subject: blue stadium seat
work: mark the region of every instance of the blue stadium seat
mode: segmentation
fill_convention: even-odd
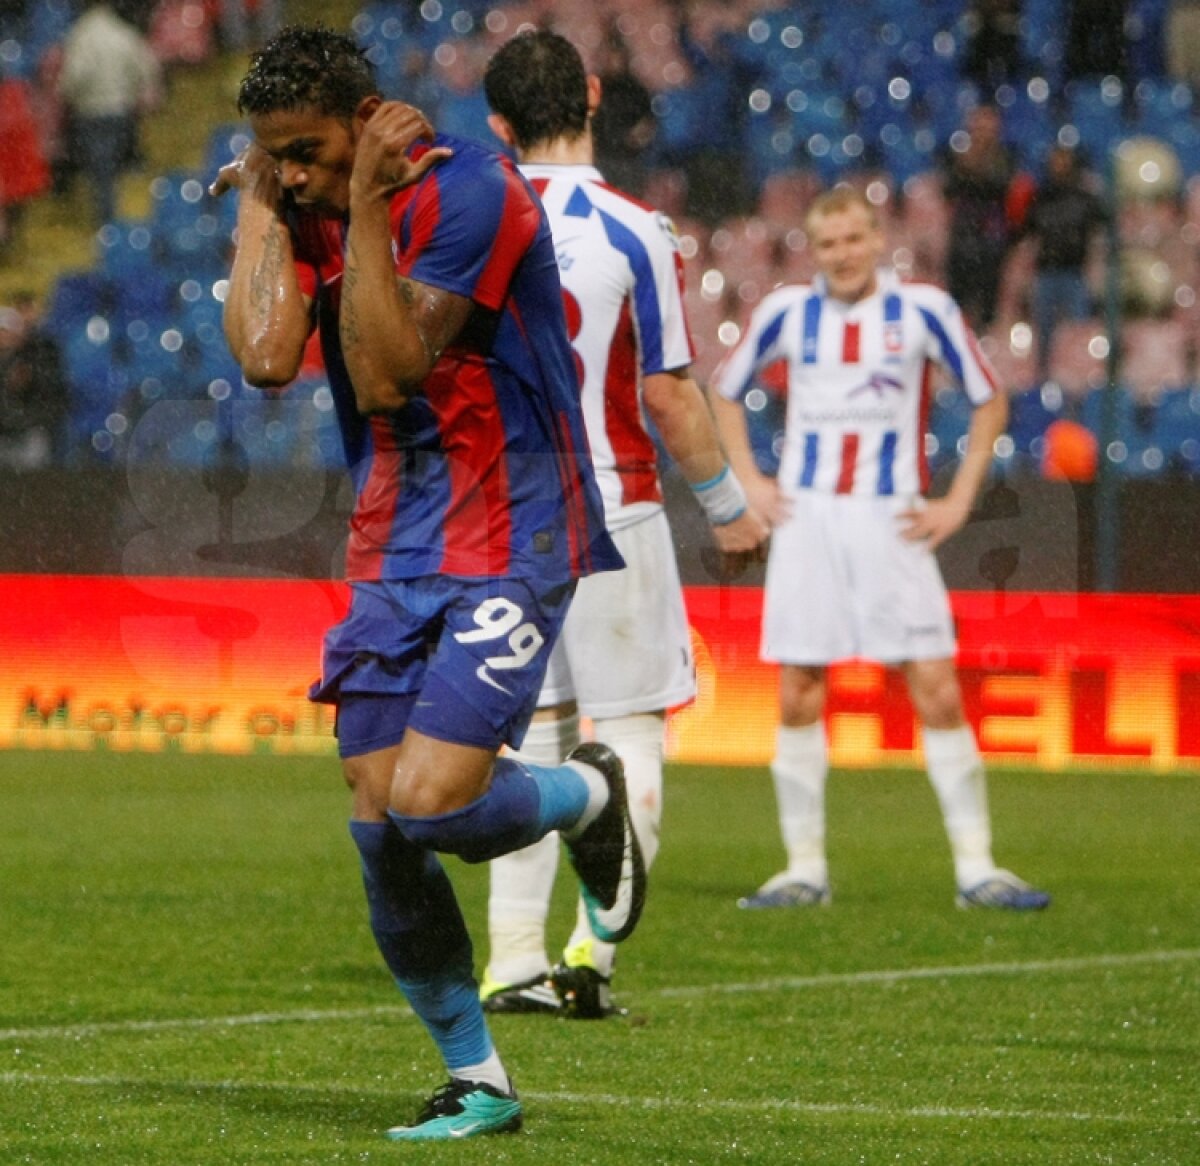
[[[1192,475],[1200,475],[1200,388],[1193,387],[1167,391],[1161,398],[1154,412],[1152,427],[1153,439],[1162,450],[1169,468]]]
[[[1166,456],[1155,431],[1152,407],[1136,402],[1127,391],[1118,387],[1114,401],[1115,408],[1114,429],[1106,449],[1099,451],[1122,476],[1132,478],[1158,477],[1166,467]],[[1090,392],[1083,400],[1080,419],[1087,429],[1102,443],[1106,388],[1099,388]]]
[[[929,413],[926,441],[926,457],[931,471],[935,472],[958,461],[961,455],[960,444],[965,439],[972,411],[971,404],[962,391],[954,387],[945,387],[935,394]]]
[[[229,122],[219,126],[211,131],[206,148],[200,176],[205,183],[212,182],[221,167],[235,158],[252,140],[247,126],[242,123]]]
[[[116,444],[112,432],[106,427],[109,417],[118,412],[129,390],[130,378],[127,356],[119,337],[115,338],[106,321],[96,317],[86,328],[72,336],[63,346],[64,366],[71,394],[71,412],[68,425],[70,443],[73,448],[86,451],[90,456],[108,459],[113,453]]]
[[[208,194],[206,184],[197,172],[176,170],[155,179],[151,186],[153,205],[149,225],[153,235],[153,245],[166,263],[181,275],[192,274],[210,275],[227,270],[231,243],[232,217],[224,211],[236,212],[236,198],[217,199]]]
[[[45,328],[60,341],[64,341],[81,330],[90,318],[97,315],[104,316],[111,312],[113,304],[112,289],[106,277],[98,271],[65,272],[58,277],[50,293],[43,323]]]
[[[1008,431],[1017,454],[1038,460],[1042,457],[1044,433],[1053,422],[1063,417],[1067,411],[1063,392],[1055,385],[1046,385],[1033,388],[1023,392],[1011,394],[1009,398],[1010,412]]]
[[[1033,99],[1025,88],[1014,93],[1012,102],[1003,108],[1003,134],[1005,142],[1022,168],[1040,177],[1044,175],[1046,158],[1056,139],[1057,125],[1049,100],[1038,101]]]
[[[769,476],[777,475],[782,447],[786,416],[786,386],[782,379],[786,375],[781,365],[775,369],[766,369],[764,378],[748,392],[745,401],[745,413],[749,438],[756,465],[761,472]]]
[[[1119,86],[1107,81],[1075,80],[1068,87],[1068,117],[1079,133],[1080,144],[1093,167],[1102,167],[1109,151],[1128,131],[1122,112],[1123,99]]]

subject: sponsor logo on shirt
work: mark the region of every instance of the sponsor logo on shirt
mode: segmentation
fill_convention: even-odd
[[[877,372],[872,374],[866,382],[850,390],[847,396],[852,398],[867,393],[874,393],[878,399],[883,399],[888,391],[903,392],[904,387],[902,382],[896,378],[887,374]]]

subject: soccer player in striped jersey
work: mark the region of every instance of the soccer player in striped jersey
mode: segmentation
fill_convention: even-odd
[[[337,704],[337,744],[353,799],[351,834],[359,852],[373,935],[393,976],[434,1040],[451,1075],[412,1124],[388,1131],[397,1140],[447,1140],[517,1129],[523,1111],[488,1031],[474,977],[471,941],[437,851],[479,863],[559,830],[577,869],[593,928],[613,943],[630,933],[642,908],[644,873],[617,757],[601,746],[585,744],[565,764],[535,766],[496,756],[502,744],[520,745],[578,578],[623,566],[605,527],[587,445],[549,226],[533,190],[508,159],[479,145],[437,136],[418,109],[379,97],[370,65],[351,39],[319,26],[287,28],[255,55],[238,94],[254,143],[220,172],[213,190],[238,189],[237,247],[226,305],[226,336],[250,384],[283,387],[297,374],[309,332],[318,327],[356,496],[346,566],[351,588],[350,612],[326,637],[322,673],[312,698]]]
[[[850,187],[838,187],[816,199],[807,218],[809,242],[820,274],[810,286],[779,287],[759,302],[739,343],[715,371],[711,387],[717,420],[734,467],[774,526],[764,599],[762,656],[780,664],[780,721],[772,767],[788,867],[739,904],[752,909],[829,903],[824,804],[828,746],[823,723],[827,664],[847,658],[868,658],[902,669],[921,726],[926,764],[950,836],[959,905],[1026,910],[1045,908],[1050,897],[994,864],[984,773],[973,732],[966,721],[954,659],[956,647],[949,602],[933,551],[964,525],[991,464],[994,443],[1007,423],[1007,401],[954,300],[936,286],[902,283],[880,264],[885,242],[872,206]],[[944,498],[925,498],[924,424],[934,366],[951,374],[974,405],[964,454]],[[784,442],[777,479],[764,478],[751,455],[742,400],[761,371],[779,360],[787,367],[788,395]]]
[[[551,224],[591,448],[609,529],[628,565],[624,571],[582,580],[551,661],[535,718],[519,755],[534,764],[555,765],[578,744],[581,714],[592,719],[595,738],[611,747],[623,760],[635,825],[648,866],[657,851],[661,811],[665,712],[692,699],[696,688],[688,625],[647,416],[708,514],[716,548],[724,554],[758,556],[765,543],[767,524],[745,506],[744,493],[725,461],[706,399],[688,371],[693,353],[682,304],[681,259],[673,226],[664,216],[607,185],[593,164],[591,121],[600,101],[600,85],[569,41],[550,31],[523,32],[498,49],[484,74],[493,131],[515,154],[544,204]],[[553,1012],[594,1019],[614,1013],[610,987],[615,949],[596,935],[583,910],[555,968],[548,959],[545,926],[558,857],[557,844],[549,839],[493,862],[489,915],[490,955],[482,990],[488,1011]]]

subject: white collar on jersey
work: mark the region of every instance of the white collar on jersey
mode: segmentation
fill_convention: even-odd
[[[577,163],[537,163],[521,163],[518,168],[527,179],[542,178],[569,178],[578,181],[586,181],[605,182],[602,174],[593,165]]]

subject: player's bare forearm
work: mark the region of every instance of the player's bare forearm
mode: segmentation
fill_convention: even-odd
[[[248,383],[262,387],[282,386],[297,375],[310,329],[309,306],[296,278],[290,234],[279,213],[282,191],[271,159],[259,148],[252,146],[222,168],[211,189],[216,196],[238,191],[237,244],[224,311],[224,329],[233,355],[237,359]]]
[[[339,323],[343,352],[360,412],[366,413],[399,409],[419,391],[441,354],[462,329],[473,307],[467,298],[396,275],[392,263],[390,227],[386,203],[372,201],[353,213],[348,236]]]
[[[268,221],[258,217],[239,228],[239,244],[233,265],[224,312],[224,327],[231,351],[241,367],[247,383],[261,387],[283,386],[295,378],[299,370],[310,327],[308,304],[297,283],[287,231],[278,220]]]
[[[647,375],[644,379],[643,399],[647,412],[654,424],[667,450],[687,481],[692,484],[708,481],[720,472],[725,463],[714,421],[702,391],[686,370]]]
[[[433,167],[451,155],[446,147],[432,147],[414,162],[408,153],[417,141],[434,137],[431,125],[419,110],[400,102],[382,102],[366,122],[357,149],[350,184],[350,216],[339,323],[343,352],[361,413],[399,409],[417,393],[445,347],[455,338],[471,312],[471,300],[399,277],[394,270],[390,218],[390,200],[397,191],[418,184]]]
[[[731,402],[710,388],[709,397],[719,439],[734,471],[748,488],[753,477],[760,476],[750,444],[748,430],[742,406],[739,402]]]
[[[952,536],[966,524],[975,501],[990,469],[996,439],[1003,433],[1007,423],[1008,404],[1006,395],[1000,394],[974,409],[968,432],[967,448],[946,494],[901,514],[903,537],[911,541],[922,541],[934,550]]]
[[[994,454],[995,442],[1006,429],[1008,418],[1008,397],[1002,391],[975,409],[972,414],[967,437],[967,448],[946,496],[968,513],[988,475]]]

